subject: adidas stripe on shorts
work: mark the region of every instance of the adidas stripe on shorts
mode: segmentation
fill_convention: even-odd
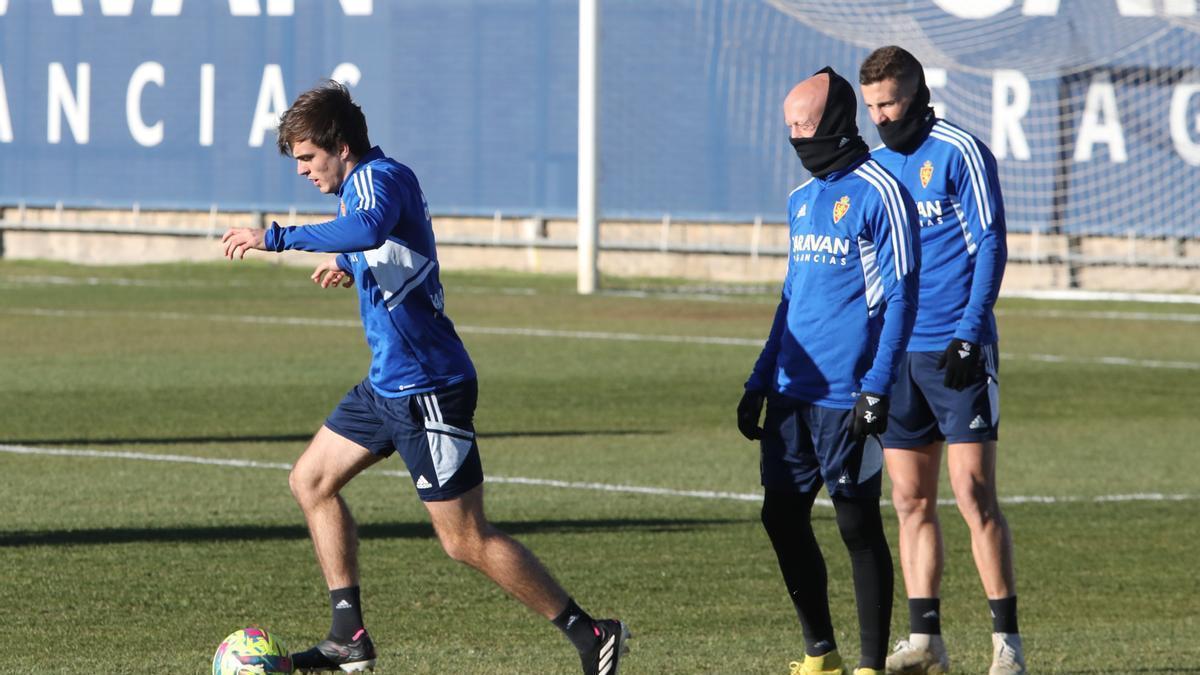
[[[852,438],[849,429],[854,410],[828,408],[772,392],[767,397],[761,444],[760,475],[762,484],[767,490],[785,492],[815,492],[824,485],[831,496],[853,498],[876,498],[880,497],[883,454],[879,438],[873,435],[863,439]]]
[[[981,377],[977,382],[958,392],[943,385],[945,371],[936,368],[942,352],[908,352],[901,358],[897,381],[892,390],[888,426],[882,437],[884,448],[913,448],[944,440],[949,443],[970,443],[997,440],[1000,418],[998,345],[983,345],[980,361]]]
[[[373,454],[384,457],[398,451],[408,469],[419,497],[424,501],[441,501],[454,498],[472,489],[483,482],[482,466],[473,424],[478,392],[477,381],[472,379],[429,392],[393,398],[380,396],[367,379],[350,390],[326,420],[325,426],[336,433],[364,447]]]

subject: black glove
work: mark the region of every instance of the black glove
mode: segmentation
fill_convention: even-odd
[[[737,407],[737,423],[739,431],[748,439],[752,441],[761,439],[763,430],[758,424],[765,398],[762,392],[747,390],[743,395]]]
[[[954,338],[941,356],[937,366],[939,370],[945,369],[944,385],[955,390],[961,390],[979,380],[982,376],[982,370],[980,366],[980,357],[981,349],[978,345],[970,341]]]
[[[873,434],[881,434],[886,430],[888,419],[889,400],[887,396],[864,391],[860,393],[854,407],[850,425],[850,433],[857,441]]]

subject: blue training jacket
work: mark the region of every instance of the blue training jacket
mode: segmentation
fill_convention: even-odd
[[[450,319],[444,314],[444,293],[439,277],[435,243],[428,207],[415,175],[408,167],[388,158],[376,145],[361,158],[339,190],[339,216],[325,223],[290,227],[270,226],[264,243],[270,251],[297,250],[338,253],[337,265],[356,280],[366,339],[372,354],[369,381],[380,396],[396,397],[422,393],[477,377],[473,364]]]
[[[872,156],[899,179],[917,202],[921,225],[922,266],[920,276],[920,305],[908,351],[943,351],[954,337],[980,344],[991,344],[999,340],[993,309],[998,296],[1007,258],[1005,216],[995,157],[979,139],[943,120],[937,120],[920,146],[908,156],[883,147],[872,150]]]
[[[830,408],[850,409],[861,391],[890,395],[899,360],[908,342],[917,310],[918,275],[921,254],[916,210],[910,194],[880,165],[867,156],[855,165],[800,185],[789,196],[790,255],[780,303],[768,338],[745,388],[763,392],[770,387],[791,397]]]

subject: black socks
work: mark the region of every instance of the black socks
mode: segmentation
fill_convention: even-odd
[[[940,598],[908,598],[910,633],[918,634],[941,635],[940,615]]]
[[[363,627],[363,623],[360,602],[360,587],[352,586],[329,591],[332,611],[332,626],[330,630],[330,638],[340,642],[348,642],[353,640],[355,636]]]
[[[1014,634],[1019,633],[1017,618],[1017,596],[1013,595],[1005,598],[988,600],[993,622],[993,632]]]
[[[569,639],[579,652],[583,653],[595,646],[598,637],[595,630],[593,619],[583,610],[578,606],[574,600],[569,598],[567,606],[552,622]]]

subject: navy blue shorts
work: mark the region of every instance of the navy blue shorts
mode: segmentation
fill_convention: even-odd
[[[482,467],[473,425],[473,416],[477,402],[477,381],[472,379],[427,393],[392,398],[380,396],[366,379],[350,390],[326,420],[325,426],[336,433],[364,447],[373,454],[384,457],[398,451],[410,473],[419,497],[424,501],[441,501],[454,498],[483,483]]]
[[[768,394],[761,447],[761,483],[767,490],[793,492],[816,492],[824,483],[830,495],[854,498],[879,497],[881,493],[882,447],[877,437],[871,436],[862,441],[854,441],[848,428],[853,411],[823,407],[775,393]]]
[[[897,380],[891,395],[888,426],[882,438],[886,448],[916,448],[943,440],[949,443],[973,443],[998,440],[999,410],[998,348],[996,344],[983,345],[980,367],[984,371],[979,381],[958,392],[943,385],[945,372],[936,368],[942,352],[908,352],[901,358]]]

